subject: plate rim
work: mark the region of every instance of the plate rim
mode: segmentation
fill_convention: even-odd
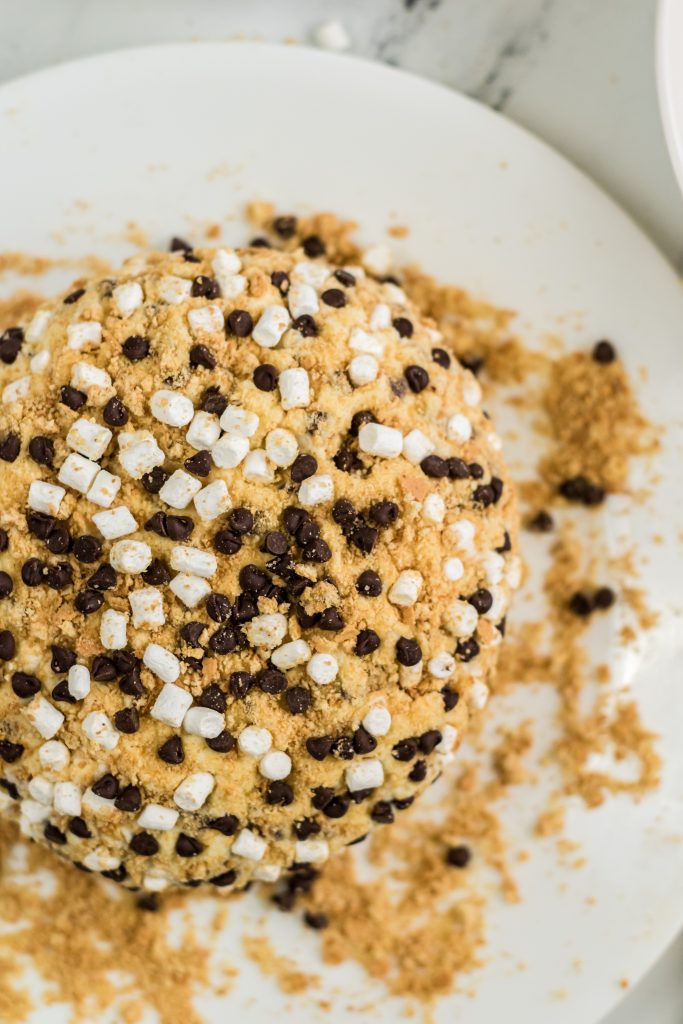
[[[655,75],[661,122],[664,133],[671,164],[679,187],[683,193],[683,108],[676,102],[675,95],[676,90],[683,90],[683,75],[679,73],[676,86],[673,70],[671,40],[677,26],[683,34],[683,4],[678,0],[658,0],[655,30]]]

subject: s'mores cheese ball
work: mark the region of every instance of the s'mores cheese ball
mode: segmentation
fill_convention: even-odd
[[[337,268],[299,249],[194,249],[180,243],[174,252],[134,256],[114,278],[90,280],[39,308],[29,323],[5,330],[0,348],[0,812],[19,821],[22,832],[89,870],[152,892],[176,883],[239,887],[254,879],[273,881],[296,865],[322,863],[332,852],[391,822],[440,772],[486,699],[512,592],[520,579],[514,498],[477,380],[440,345],[440,334],[394,283],[378,280],[360,267]]]

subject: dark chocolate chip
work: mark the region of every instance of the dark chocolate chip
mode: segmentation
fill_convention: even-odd
[[[258,366],[253,373],[253,381],[255,386],[260,390],[266,392],[272,391],[276,388],[278,380],[278,373],[275,367],[271,364],[264,363]]]
[[[122,346],[122,353],[131,361],[138,361],[146,357],[149,352],[149,343],[145,338],[139,335],[132,335],[125,340]]]
[[[104,655],[96,655],[92,662],[91,673],[94,680],[100,682],[112,682],[116,677],[116,668],[112,659]]]
[[[47,547],[50,552],[54,554],[61,554],[69,550],[72,542],[70,533],[65,526],[57,525],[50,532],[45,541]]]
[[[546,533],[551,532],[554,526],[554,521],[550,513],[544,510],[541,510],[529,520],[527,526],[529,530],[541,533]]]
[[[165,563],[158,559],[154,559],[146,570],[142,572],[141,577],[146,584],[153,586],[158,586],[166,584],[170,582],[171,574]]]
[[[609,364],[615,361],[617,357],[616,351],[613,345],[608,341],[603,339],[596,343],[592,351],[592,357],[595,362],[602,364]]]
[[[378,824],[391,824],[394,820],[393,810],[391,804],[387,801],[379,801],[372,808],[370,816],[373,821]]]
[[[413,393],[420,393],[429,385],[429,375],[425,369],[417,365],[410,365],[404,369],[404,377],[410,389]]]
[[[202,692],[197,701],[198,705],[207,708],[214,710],[222,714],[226,711],[227,703],[225,694],[217,684],[213,683],[205,687]]]
[[[9,463],[13,463],[19,455],[20,449],[20,438],[15,432],[9,432],[0,444],[0,459]]]
[[[331,288],[322,292],[321,299],[325,304],[333,308],[343,308],[346,304],[346,297],[343,291],[337,288]]]
[[[431,350],[432,360],[442,367],[446,369],[450,368],[451,364],[451,359],[449,353],[443,348],[436,347]]]
[[[373,570],[366,570],[359,575],[356,581],[356,589],[361,595],[371,597],[378,597],[382,592],[382,583],[380,577]]]
[[[454,867],[462,869],[468,865],[471,859],[471,852],[467,846],[463,845],[458,845],[447,848],[446,856],[446,863]]]
[[[178,251],[187,252],[192,252],[192,245],[181,237],[175,235],[171,240],[169,247],[170,252]]]
[[[602,610],[606,610],[612,606],[616,600],[616,596],[613,590],[608,587],[604,586],[597,589],[594,595],[593,599],[595,607]]]
[[[235,748],[235,739],[228,731],[224,729],[215,737],[206,739],[206,743],[209,748],[215,752],[222,753],[226,753]]]
[[[419,750],[425,755],[431,754],[435,748],[442,740],[442,734],[439,730],[434,729],[425,731],[418,739]]]
[[[0,631],[0,660],[4,661],[8,661],[12,659],[16,652],[16,642],[14,636],[10,630],[5,629]]]
[[[420,646],[416,640],[402,637],[396,643],[395,648],[397,661],[402,665],[408,667],[414,666],[420,662],[422,658],[422,654]]]
[[[150,471],[144,474],[141,478],[141,482],[143,486],[148,493],[154,494],[158,493],[168,478],[168,473],[160,466],[156,466]]]
[[[181,832],[176,839],[175,850],[179,857],[188,858],[197,856],[201,853],[204,847],[200,841]]]
[[[0,740],[0,759],[6,763],[13,764],[21,757],[25,747],[21,744],[12,742],[8,740]]]
[[[216,298],[220,295],[220,291],[218,283],[215,279],[204,275],[200,275],[193,279],[191,290],[192,297],[202,297],[210,299]]]
[[[326,247],[321,238],[317,235],[310,235],[303,239],[302,240],[302,246],[307,257],[312,259],[324,255],[326,251]]]
[[[156,838],[148,832],[140,832],[133,836],[129,845],[131,850],[135,853],[141,856],[152,856],[159,852],[159,844]]]
[[[53,465],[54,451],[54,442],[48,437],[41,435],[37,435],[32,438],[29,443],[28,448],[30,456],[37,464],[49,467]]]
[[[304,337],[316,337],[318,334],[318,327],[313,317],[308,314],[302,314],[293,321],[293,328],[299,332]]]
[[[211,650],[218,654],[228,654],[235,650],[237,646],[237,635],[234,629],[229,625],[219,627],[209,638],[208,645]]]
[[[253,327],[253,319],[250,313],[244,310],[236,309],[231,312],[227,318],[227,327],[232,334],[238,337],[244,338],[251,334]]]
[[[295,715],[304,714],[310,709],[312,702],[312,696],[310,690],[304,687],[298,686],[294,686],[286,691],[284,695],[285,704],[290,713]]]
[[[85,294],[85,288],[78,288],[65,297],[63,301],[64,304],[72,304],[78,301],[79,298]]]
[[[309,737],[306,741],[306,748],[310,756],[316,760],[321,761],[331,752],[334,740],[331,736],[323,736],[319,737]]]
[[[39,558],[33,557],[26,560],[23,564],[21,570],[21,577],[25,585],[29,587],[34,587],[39,585],[43,582],[46,569],[45,563]]]
[[[295,234],[298,222],[296,216],[292,215],[283,215],[276,217],[273,221],[273,229],[278,235],[284,239],[290,239]]]
[[[399,513],[398,505],[392,501],[379,501],[370,506],[369,513],[370,517],[377,526],[382,527],[386,527],[391,525],[397,520]]]
[[[211,453],[207,450],[201,450],[186,459],[184,465],[189,472],[201,477],[206,477],[210,473],[213,463]]]
[[[139,715],[136,709],[132,707],[128,707],[117,711],[114,716],[114,723],[119,732],[126,734],[133,734],[137,732],[140,726]]]
[[[417,760],[408,775],[409,780],[415,783],[420,783],[426,778],[427,770],[427,766],[426,762],[422,760]]]
[[[266,802],[270,805],[290,806],[294,799],[294,794],[291,786],[285,781],[277,780],[270,783],[266,792]]]
[[[103,411],[103,417],[106,423],[110,426],[117,427],[125,425],[129,419],[129,413],[122,401],[117,396],[113,396],[105,405]]]
[[[190,367],[194,368],[201,367],[209,369],[214,369],[216,365],[216,358],[209,348],[203,344],[196,344],[190,349],[189,356]]]
[[[184,748],[181,738],[177,735],[173,735],[158,748],[158,755],[161,760],[168,764],[175,765],[182,763],[184,760]]]
[[[13,589],[13,582],[10,576],[5,571],[0,571],[0,599],[9,596]]]
[[[293,482],[299,483],[308,478],[316,473],[318,466],[316,458],[309,454],[299,454],[294,461],[290,469],[291,478]]]
[[[72,584],[73,580],[73,570],[71,566],[68,562],[60,562],[55,565],[48,566],[45,573],[45,581],[50,588],[59,591]]]
[[[44,825],[43,833],[47,841],[60,845],[65,845],[67,841],[66,837],[62,831],[50,822],[48,822]]]
[[[96,561],[101,557],[102,551],[102,545],[98,538],[92,535],[86,535],[78,536],[74,541],[73,546],[73,553],[77,561],[84,563],[91,563]]]
[[[427,477],[437,479],[443,478],[449,475],[449,468],[447,460],[433,454],[424,458],[420,463],[420,467]]]
[[[334,740],[332,747],[332,752],[334,756],[342,760],[352,760],[354,756],[354,745],[352,737],[343,735]]]
[[[207,822],[207,828],[218,831],[222,834],[229,837],[235,834],[239,826],[239,820],[233,815],[228,814],[215,818]]]
[[[68,826],[71,833],[81,839],[88,839],[92,837],[92,835],[87,825],[82,817],[76,816],[71,819]]]
[[[203,393],[200,400],[200,410],[220,416],[221,416],[229,404],[228,399],[221,394],[219,388],[215,385],[207,388]]]
[[[408,319],[404,317],[399,317],[393,320],[393,326],[401,338],[407,338],[412,337],[414,330],[412,322]]]
[[[113,799],[118,795],[119,789],[119,783],[111,773],[107,773],[92,784],[91,788],[95,794],[103,799]]]
[[[339,269],[334,272],[334,277],[342,284],[346,287],[353,287],[356,283],[356,279],[353,274],[343,269]]]
[[[468,662],[474,659],[480,652],[480,644],[473,638],[459,640],[456,646],[455,654],[459,661],[464,662]]]
[[[252,688],[255,682],[254,676],[246,672],[232,672],[230,678],[229,685],[231,695],[237,699],[244,699]]]
[[[358,633],[355,644],[355,654],[362,657],[371,654],[379,648],[380,644],[380,639],[377,633],[371,629],[363,629]]]
[[[579,617],[588,617],[594,609],[592,596],[584,592],[578,592],[573,594],[569,601],[569,608],[572,613]]]
[[[406,762],[410,761],[416,756],[418,748],[415,738],[407,738],[398,742],[393,746],[392,751],[393,756],[397,761]]]
[[[91,589],[85,589],[76,596],[74,604],[77,610],[83,614],[87,615],[92,614],[100,609],[104,600],[101,593]]]
[[[353,748],[356,754],[364,754],[369,753],[375,750],[377,746],[377,741],[362,725],[353,733]]]
[[[87,395],[83,392],[69,385],[63,385],[60,390],[60,402],[75,412],[82,407],[87,401]]]
[[[128,785],[121,790],[115,800],[115,807],[120,811],[127,813],[135,813],[140,810],[142,803],[141,793],[138,787],[133,785]]]
[[[285,295],[289,289],[290,281],[289,275],[283,271],[275,271],[271,273],[271,283],[279,290],[282,295]]]
[[[480,588],[467,598],[468,601],[481,616],[489,611],[493,604],[493,597],[490,591],[484,588]]]

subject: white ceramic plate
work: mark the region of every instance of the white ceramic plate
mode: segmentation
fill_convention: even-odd
[[[283,210],[332,209],[359,219],[367,240],[382,238],[392,218],[411,226],[411,234],[396,249],[442,277],[519,311],[531,337],[561,331],[570,344],[585,345],[601,336],[613,337],[631,368],[649,367],[640,392],[649,413],[673,425],[680,401],[683,294],[669,266],[625,215],[592,184],[555,153],[507,121],[447,89],[377,65],[306,50],[249,44],[193,44],[124,52],[61,66],[7,85],[0,92],[0,247],[60,255],[98,251],[115,258],[129,250],[120,233],[133,220],[160,246],[175,232],[197,237],[204,224],[236,217],[247,198],[273,198]],[[581,844],[589,866],[574,872],[558,865],[552,842],[535,845],[533,858],[516,869],[524,902],[515,908],[492,901],[486,966],[472,982],[477,997],[454,995],[438,1007],[438,1022],[484,1024],[513,1015],[530,1024],[592,1024],[617,1002],[623,976],[633,984],[664,948],[683,919],[683,705],[674,608],[681,589],[676,564],[683,497],[678,439],[671,426],[661,458],[661,480],[651,503],[627,512],[619,532],[607,533],[609,549],[618,552],[625,531],[645,546],[656,530],[665,540],[648,546],[644,579],[663,618],[647,645],[627,666],[647,724],[660,733],[665,765],[662,787],[639,804],[617,799],[595,813],[570,805],[569,836]],[[328,1021],[401,1020],[402,1007],[368,985],[358,968],[321,969],[316,939],[289,916],[272,915],[271,930],[281,951],[293,950],[338,993]],[[317,1021],[313,1004],[290,1000],[246,962],[228,1003],[206,999],[211,1024],[233,1016],[245,1024]],[[551,700],[532,687],[498,703],[497,719],[523,714],[538,719],[538,734],[551,727]],[[530,828],[544,799],[537,789],[521,787],[507,820],[512,840],[528,848]],[[241,932],[263,908],[251,896],[232,911],[223,947],[239,959]],[[530,452],[518,443],[509,450],[514,465],[529,462]],[[614,657],[608,628],[598,639],[602,659]],[[39,1014],[40,1024],[67,1019],[54,1007]],[[366,1015],[358,1010],[373,994],[379,1001]]]
[[[657,83],[662,120],[671,159],[680,186],[683,191],[683,0],[659,0],[658,9],[656,39],[656,61]]]

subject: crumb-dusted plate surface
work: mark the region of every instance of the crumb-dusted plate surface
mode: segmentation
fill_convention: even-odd
[[[604,195],[549,149],[496,115],[445,89],[375,65],[299,49],[247,44],[203,44],[136,50],[59,67],[11,84],[0,90],[0,147],[5,155],[1,201],[2,247],[58,256],[96,252],[113,259],[131,250],[122,233],[134,221],[160,247],[178,231],[199,240],[206,223],[234,218],[235,243],[245,238],[237,217],[245,201],[257,197],[273,199],[281,210],[335,210],[360,220],[366,240],[380,239],[391,221],[410,225],[410,236],[395,245],[398,254],[501,305],[515,307],[531,337],[560,332],[570,344],[585,345],[604,335],[614,338],[631,369],[647,364],[640,392],[648,415],[674,425],[677,413],[683,295],[672,272],[648,241]],[[613,529],[605,517],[605,536],[616,551],[626,535],[645,545],[657,531],[663,543],[649,546],[640,578],[661,618],[627,666],[646,724],[662,734],[663,784],[639,804],[616,798],[595,813],[571,804],[567,836],[580,843],[588,865],[574,872],[559,866],[553,844],[534,844],[532,857],[515,868],[524,903],[513,907],[491,902],[486,966],[467,982],[476,995],[456,995],[439,1003],[436,1020],[485,1024],[521,1005],[529,1024],[595,1022],[620,998],[619,978],[634,982],[661,951],[683,919],[683,750],[679,739],[683,716],[675,613],[683,491],[676,465],[680,446],[672,427],[665,440],[657,486],[649,502],[630,508]],[[327,1021],[360,1020],[366,1016],[379,1022],[401,1020],[402,1006],[365,981],[357,967],[323,968],[317,959],[317,939],[285,915],[273,915],[270,927],[275,946],[288,953],[296,942],[300,961],[338,993]],[[223,940],[227,957],[241,966],[228,1004],[246,1024],[279,1018],[299,1022],[322,1017],[312,1002],[285,997],[240,954],[242,935],[263,909],[256,896],[237,903]],[[546,795],[541,787],[522,787],[506,820],[512,840],[524,847]],[[500,701],[494,716],[532,717],[551,728],[553,702],[532,687]],[[514,471],[533,464],[530,438],[520,437],[507,447]],[[204,1009],[211,1024],[224,1018],[226,1004],[210,997]],[[41,1024],[67,1019],[58,1007],[40,1012]]]

